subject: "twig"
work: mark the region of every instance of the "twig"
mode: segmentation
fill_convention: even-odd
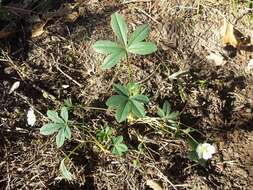
[[[59,67],[60,66],[56,65],[57,70],[58,70],[65,76],[69,79],[74,83],[80,87],[81,89],[82,85],[75,80],[70,76],[62,71]]]
[[[70,76],[67,74],[62,70],[60,68],[58,65],[58,63],[55,59],[52,53],[50,54],[52,58],[56,65],[57,70],[58,70],[65,76],[69,79],[74,83],[80,87],[82,87],[82,85],[75,80]]]
[[[35,108],[35,106],[28,101],[28,97],[25,96],[17,92],[13,93],[18,96],[26,102],[29,106],[33,108],[33,110],[40,114],[43,118],[47,119],[47,117],[43,115],[40,111]]]

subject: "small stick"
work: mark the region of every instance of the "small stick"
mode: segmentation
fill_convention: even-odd
[[[63,73],[63,69],[62,71],[58,65],[58,63],[59,62],[55,61],[53,54],[52,53],[50,54],[53,60],[56,64],[56,66],[57,70],[58,70],[65,76],[69,79],[74,83],[80,87],[82,87],[82,85],[75,80],[70,76],[64,72]]]
[[[80,87],[82,87],[82,85],[75,80],[70,76],[62,71],[59,67],[60,66],[56,65],[57,70],[58,70],[65,76],[69,79],[74,83]]]

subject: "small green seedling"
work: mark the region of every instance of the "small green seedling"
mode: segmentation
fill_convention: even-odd
[[[144,104],[147,104],[149,101],[148,97],[144,95],[141,95],[139,91],[140,87],[136,84],[134,83],[130,83],[126,86],[121,85],[117,84],[114,84],[113,87],[114,91],[118,94],[111,97],[106,101],[106,105],[111,108],[116,110],[116,119],[118,122],[122,122],[126,120],[129,116],[133,116],[139,118],[141,118],[145,116],[145,111]]]
[[[70,110],[74,108],[74,106],[71,99],[69,98],[65,100],[64,101],[63,105],[69,109],[67,110]]]
[[[119,136],[117,137],[113,137],[112,140],[112,147],[111,151],[113,155],[120,156],[124,155],[122,154],[128,151],[128,147],[123,143],[122,144],[123,140],[123,136]]]
[[[178,111],[174,112],[172,112],[171,107],[168,101],[166,100],[164,103],[162,108],[158,107],[157,109],[158,109],[157,113],[160,117],[164,119],[168,122],[172,123],[176,123],[176,121],[178,117],[179,113]]]
[[[149,28],[147,24],[143,24],[143,25],[137,27],[135,31],[130,35],[129,40],[128,37],[128,30],[127,25],[124,19],[120,14],[116,13],[114,13],[111,17],[111,27],[116,35],[117,37],[117,42],[113,42],[108,40],[100,40],[96,42],[93,46],[94,50],[99,53],[101,53],[107,55],[105,59],[102,64],[102,69],[109,69],[116,65],[121,59],[126,57],[130,53],[141,55],[145,55],[150,54],[156,51],[157,49],[156,45],[150,42],[147,42],[143,40],[149,35]]]
[[[68,110],[65,106],[61,108],[60,117],[57,112],[50,110],[47,111],[47,114],[48,118],[53,122],[45,124],[40,130],[40,132],[41,134],[46,136],[51,135],[57,132],[59,133],[56,136],[56,144],[58,148],[62,146],[64,144],[65,138],[70,139],[71,137],[71,131],[68,125]]]
[[[108,126],[104,127],[106,128],[102,128],[102,129],[98,131],[96,135],[98,140],[102,143],[104,144],[108,144],[110,141],[112,137],[112,128]]]

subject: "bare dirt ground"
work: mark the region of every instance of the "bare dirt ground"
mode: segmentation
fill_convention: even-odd
[[[252,51],[236,50],[228,53],[223,49],[220,33],[224,20],[228,20],[245,35],[253,36],[253,25],[250,19],[250,9],[245,1],[179,0],[142,1],[90,0],[64,2],[60,1],[50,6],[47,10],[52,11],[59,9],[62,3],[81,3],[78,8],[80,15],[74,22],[64,22],[64,18],[57,18],[47,21],[42,34],[32,39],[23,29],[28,25],[25,19],[15,20],[19,30],[14,34],[0,40],[1,53],[0,64],[0,189],[69,189],[100,189],[117,190],[121,189],[138,190],[149,189],[145,181],[152,179],[161,185],[163,189],[212,189],[238,189],[249,190],[253,187],[253,74],[245,69],[253,56]],[[148,115],[155,115],[156,105],[161,105],[164,100],[168,100],[174,110],[180,111],[180,122],[201,132],[195,135],[199,140],[208,141],[216,146],[217,151],[207,167],[203,167],[187,159],[188,148],[184,141],[149,131],[148,126],[129,126],[125,123],[118,124],[111,113],[98,110],[76,109],[71,118],[84,123],[95,131],[107,122],[118,134],[123,135],[129,148],[128,154],[119,158],[99,151],[95,146],[88,144],[78,151],[73,157],[71,171],[75,176],[72,182],[61,181],[56,178],[59,174],[59,164],[62,157],[76,146],[76,141],[68,141],[62,149],[57,149],[53,137],[44,137],[39,134],[39,129],[45,122],[44,115],[48,109],[57,110],[65,98],[70,98],[75,105],[106,108],[105,101],[112,93],[110,86],[115,70],[102,71],[99,66],[104,57],[94,52],[91,46],[98,39],[114,39],[110,24],[110,15],[117,11],[124,16],[131,29],[142,23],[148,23],[152,29],[148,40],[157,43],[158,51],[151,55],[143,57],[133,57],[129,59],[134,69],[134,80],[140,83],[149,97]],[[32,106],[36,109],[37,121],[35,127],[28,127],[26,119],[27,110]],[[224,64],[218,65],[206,58],[212,52],[220,52],[224,57]],[[145,150],[140,153],[137,140],[133,138],[134,134],[145,134]],[[169,75],[180,70],[190,71],[178,81],[169,81]],[[114,82],[127,83],[127,69],[123,69]],[[20,87],[10,95],[9,90],[15,81],[20,81]],[[73,136],[87,138],[84,134],[73,131]],[[45,98],[45,91],[56,99]],[[139,167],[132,165],[135,159],[139,160]],[[42,9],[38,9],[39,14],[43,13]],[[2,21],[1,28],[6,24]]]

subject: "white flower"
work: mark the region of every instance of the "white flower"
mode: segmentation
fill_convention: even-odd
[[[30,108],[27,113],[27,121],[28,125],[33,126],[34,126],[34,125],[36,121],[36,117],[34,113],[34,110],[31,108]]]
[[[198,155],[199,159],[203,159],[206,160],[210,159],[215,152],[215,147],[212,145],[208,143],[202,143],[204,144],[199,144],[196,149],[196,151]]]

